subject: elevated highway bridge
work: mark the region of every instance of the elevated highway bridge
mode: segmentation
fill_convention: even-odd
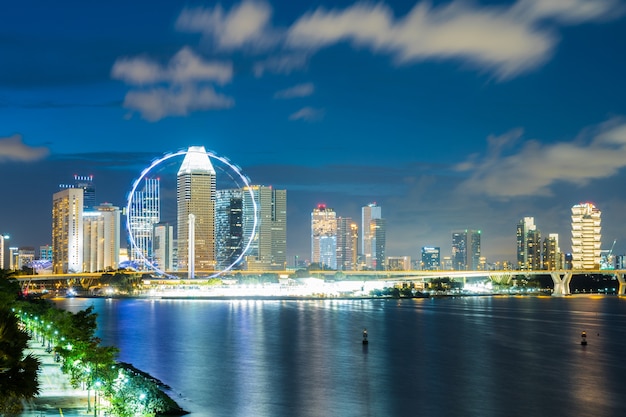
[[[565,296],[570,294],[570,284],[573,277],[579,275],[599,275],[614,276],[618,281],[619,285],[617,295],[626,295],[626,282],[625,278],[626,270],[514,270],[458,271],[443,270],[429,271],[420,270],[412,271],[340,271],[322,270],[318,271],[310,271],[309,276],[327,279],[335,279],[339,276],[344,276],[349,279],[376,280],[394,282],[420,282],[425,283],[434,279],[449,278],[453,279],[484,278],[497,283],[508,283],[516,277],[551,276],[554,286],[552,296]],[[100,273],[53,274],[23,275],[15,277],[23,287],[32,286],[43,286],[49,289],[79,286],[86,288],[98,285],[103,276],[111,276],[115,273]],[[277,271],[231,271],[218,276],[222,279],[236,279],[240,277],[253,277],[270,274],[286,278],[295,276],[295,271]],[[168,278],[158,277],[153,277],[147,272],[125,273],[131,274],[139,280],[155,280],[164,282],[173,281],[191,281],[185,277],[187,272],[179,272],[173,273]],[[215,271],[199,272],[195,282],[206,281]]]

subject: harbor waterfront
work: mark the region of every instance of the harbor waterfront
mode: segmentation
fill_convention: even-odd
[[[120,360],[134,365],[171,386],[170,395],[193,416],[433,416],[609,416],[626,415],[622,384],[626,366],[623,360],[626,350],[626,298],[606,295],[579,295],[566,297],[504,296],[425,298],[418,299],[222,300],[66,298],[53,299],[57,306],[74,312],[92,305],[98,314],[98,335],[104,344],[120,347]],[[362,344],[363,329],[367,329],[369,344]],[[580,345],[583,330],[589,344]]]

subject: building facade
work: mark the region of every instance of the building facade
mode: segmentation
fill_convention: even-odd
[[[79,188],[68,188],[53,194],[52,223],[53,273],[58,274],[82,272],[83,260],[83,223],[82,219],[83,213],[83,189]]]
[[[353,229],[354,223],[350,217],[339,217],[337,220],[337,254],[336,256],[337,270],[345,271],[349,271],[353,270],[355,265],[354,250],[354,240]]]
[[[439,270],[441,267],[441,254],[440,247],[422,247],[421,252],[421,270]]]
[[[370,238],[372,247],[371,262],[371,269],[379,271],[385,270],[386,266],[385,262],[386,260],[386,220],[382,218],[375,218],[370,221]]]
[[[362,207],[361,212],[362,216],[361,223],[361,232],[362,236],[361,243],[361,253],[366,269],[373,269],[373,249],[374,251],[372,239],[373,239],[371,223],[372,219],[378,219],[382,218],[382,208],[375,203],[371,203]]]
[[[243,189],[243,243],[244,247],[250,243],[249,248],[245,255],[246,270],[286,270],[287,254],[287,197],[286,190],[278,190],[270,186],[252,185]],[[253,236],[255,211],[255,205],[257,222],[256,232]]]
[[[552,233],[547,236],[543,241],[542,256],[542,269],[547,270],[558,270],[563,269],[563,255],[559,247],[559,238],[558,234]]]
[[[195,270],[204,271],[214,271],[216,267],[215,254],[215,212],[216,174],[205,148],[201,146],[193,146],[188,149],[184,159],[177,173],[177,229],[178,251],[178,271],[187,271],[190,277],[195,277]]]
[[[154,225],[153,240],[153,256],[154,260],[153,265],[161,271],[166,272],[170,272],[175,270],[175,264],[174,251],[175,247],[174,232],[173,226],[168,223],[159,223]]]
[[[323,204],[319,204],[311,213],[311,263],[319,263],[322,268],[337,269],[337,217],[335,211]]]
[[[601,260],[601,211],[591,203],[582,203],[573,206],[571,209],[572,253],[572,269],[599,269]]]
[[[541,234],[534,222],[534,217],[525,217],[518,222],[516,231],[517,251],[517,269],[522,270],[537,270],[541,269],[542,252]]]
[[[120,240],[120,212],[119,208],[108,203],[105,203],[83,213],[83,265],[82,272],[94,272],[116,270],[119,266]]]
[[[154,263],[153,242],[154,225],[160,222],[160,180],[157,178],[145,178],[142,190],[135,192],[130,204],[128,216],[128,226],[132,235],[131,251],[129,255],[131,260],[135,261],[138,268],[143,269],[150,269],[144,262]]]
[[[453,232],[452,237],[452,269],[457,270],[479,270],[481,263],[481,230],[463,230],[465,231]]]
[[[216,220],[215,224],[216,244],[216,260],[218,269],[223,270],[228,268],[233,269],[240,269],[243,263],[236,264],[238,259],[242,260],[243,249],[245,244],[243,238],[243,189],[216,190]]]

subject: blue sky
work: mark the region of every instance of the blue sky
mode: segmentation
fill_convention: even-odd
[[[620,0],[584,0],[320,2],[264,1],[223,2],[125,1],[94,2],[24,0],[4,9],[0,40],[0,232],[12,234],[12,245],[36,246],[51,242],[51,199],[59,184],[70,182],[74,174],[94,174],[98,199],[123,206],[133,181],[156,156],[199,144],[239,165],[253,182],[288,189],[288,255],[310,256],[310,212],[319,202],[335,209],[339,215],[359,219],[361,206],[376,200],[388,222],[387,254],[418,256],[422,246],[441,246],[443,256],[450,253],[451,232],[460,229],[482,229],[483,251],[489,261],[514,259],[516,222],[531,215],[544,235],[559,232],[561,249],[570,250],[570,207],[590,200],[602,211],[604,248],[617,239],[616,252],[626,252],[626,196],[621,192],[626,174],[626,45],[625,2]]]

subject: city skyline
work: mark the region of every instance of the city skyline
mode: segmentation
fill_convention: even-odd
[[[179,4],[157,4],[141,0],[129,4],[114,0],[104,5],[28,0],[12,6],[0,31],[0,51],[8,64],[0,68],[0,174],[3,203],[0,207],[0,234],[10,234],[5,246],[37,246],[51,244],[51,195],[73,175],[93,176],[98,204],[107,202],[123,208],[133,181],[153,159],[189,146],[202,146],[235,162],[252,182],[288,191],[287,259],[310,255],[310,211],[320,203],[334,208],[338,216],[359,219],[361,207],[375,200],[385,210],[387,255],[420,258],[421,247],[440,247],[442,257],[450,254],[450,235],[457,230],[482,230],[481,253],[489,260],[516,260],[516,226],[520,219],[532,216],[543,235],[558,233],[561,250],[571,250],[570,208],[589,201],[602,211],[602,250],[616,240],[615,253],[626,253],[626,199],[618,193],[626,178],[626,83],[624,2],[615,0],[567,0],[556,3],[547,0],[388,2],[374,4],[346,1],[301,5],[278,1]]]

